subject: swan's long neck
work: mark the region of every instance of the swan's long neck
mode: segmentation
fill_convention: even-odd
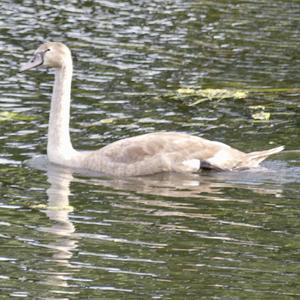
[[[71,89],[72,74],[73,70],[71,57],[61,68],[56,69],[54,87],[51,102],[50,116],[48,132],[48,142],[47,149],[48,159],[52,162],[60,164],[66,164],[68,160],[72,159],[72,158],[76,152],[72,146],[69,129],[70,115]]]

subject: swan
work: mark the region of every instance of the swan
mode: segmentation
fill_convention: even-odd
[[[201,169],[230,170],[252,168],[256,167],[270,155],[283,151],[283,146],[278,147],[267,150],[248,153],[240,151],[220,142],[208,140],[203,138],[183,133],[171,132],[156,132],[123,139],[112,143],[98,150],[90,151],[78,151],[73,148],[71,141],[69,129],[71,94],[71,86],[73,67],[71,51],[65,44],[58,42],[48,42],[39,46],[29,62],[22,65],[20,71],[24,71],[43,66],[55,68],[55,78],[51,102],[48,131],[47,154],[49,162],[67,167],[92,170],[116,177],[149,175],[164,172],[195,173]]]

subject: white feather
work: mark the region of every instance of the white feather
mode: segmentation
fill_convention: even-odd
[[[193,171],[198,171],[200,168],[201,163],[199,159],[189,159],[191,160],[186,160],[182,162],[182,164]]]

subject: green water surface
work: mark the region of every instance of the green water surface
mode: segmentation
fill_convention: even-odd
[[[239,0],[109,1],[3,0],[0,5],[0,289],[1,299],[275,299],[299,299],[300,293],[300,166],[299,142],[300,56],[300,1]],[[164,174],[143,178],[114,179],[96,174],[88,174],[48,165],[46,159],[47,123],[54,72],[44,70],[21,73],[17,72],[21,63],[27,61],[39,44],[48,40],[65,42],[75,55],[72,103],[71,132],[74,147],[81,149],[96,149],[118,139],[159,130],[180,131],[227,143],[244,151],[251,151],[285,145],[286,151],[269,159],[257,170],[219,173],[209,172],[187,176]],[[180,98],[176,91],[181,88],[238,89],[249,93],[245,99],[202,102],[194,106],[188,105],[196,99]],[[257,121],[253,116],[258,110],[268,113],[270,118]]]

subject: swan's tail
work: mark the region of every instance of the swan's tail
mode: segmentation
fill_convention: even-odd
[[[264,160],[271,155],[281,152],[283,149],[284,151],[284,146],[280,146],[278,147],[263,151],[259,151],[248,153],[246,154],[246,158],[243,162],[239,168],[249,168],[258,167],[259,164]]]

